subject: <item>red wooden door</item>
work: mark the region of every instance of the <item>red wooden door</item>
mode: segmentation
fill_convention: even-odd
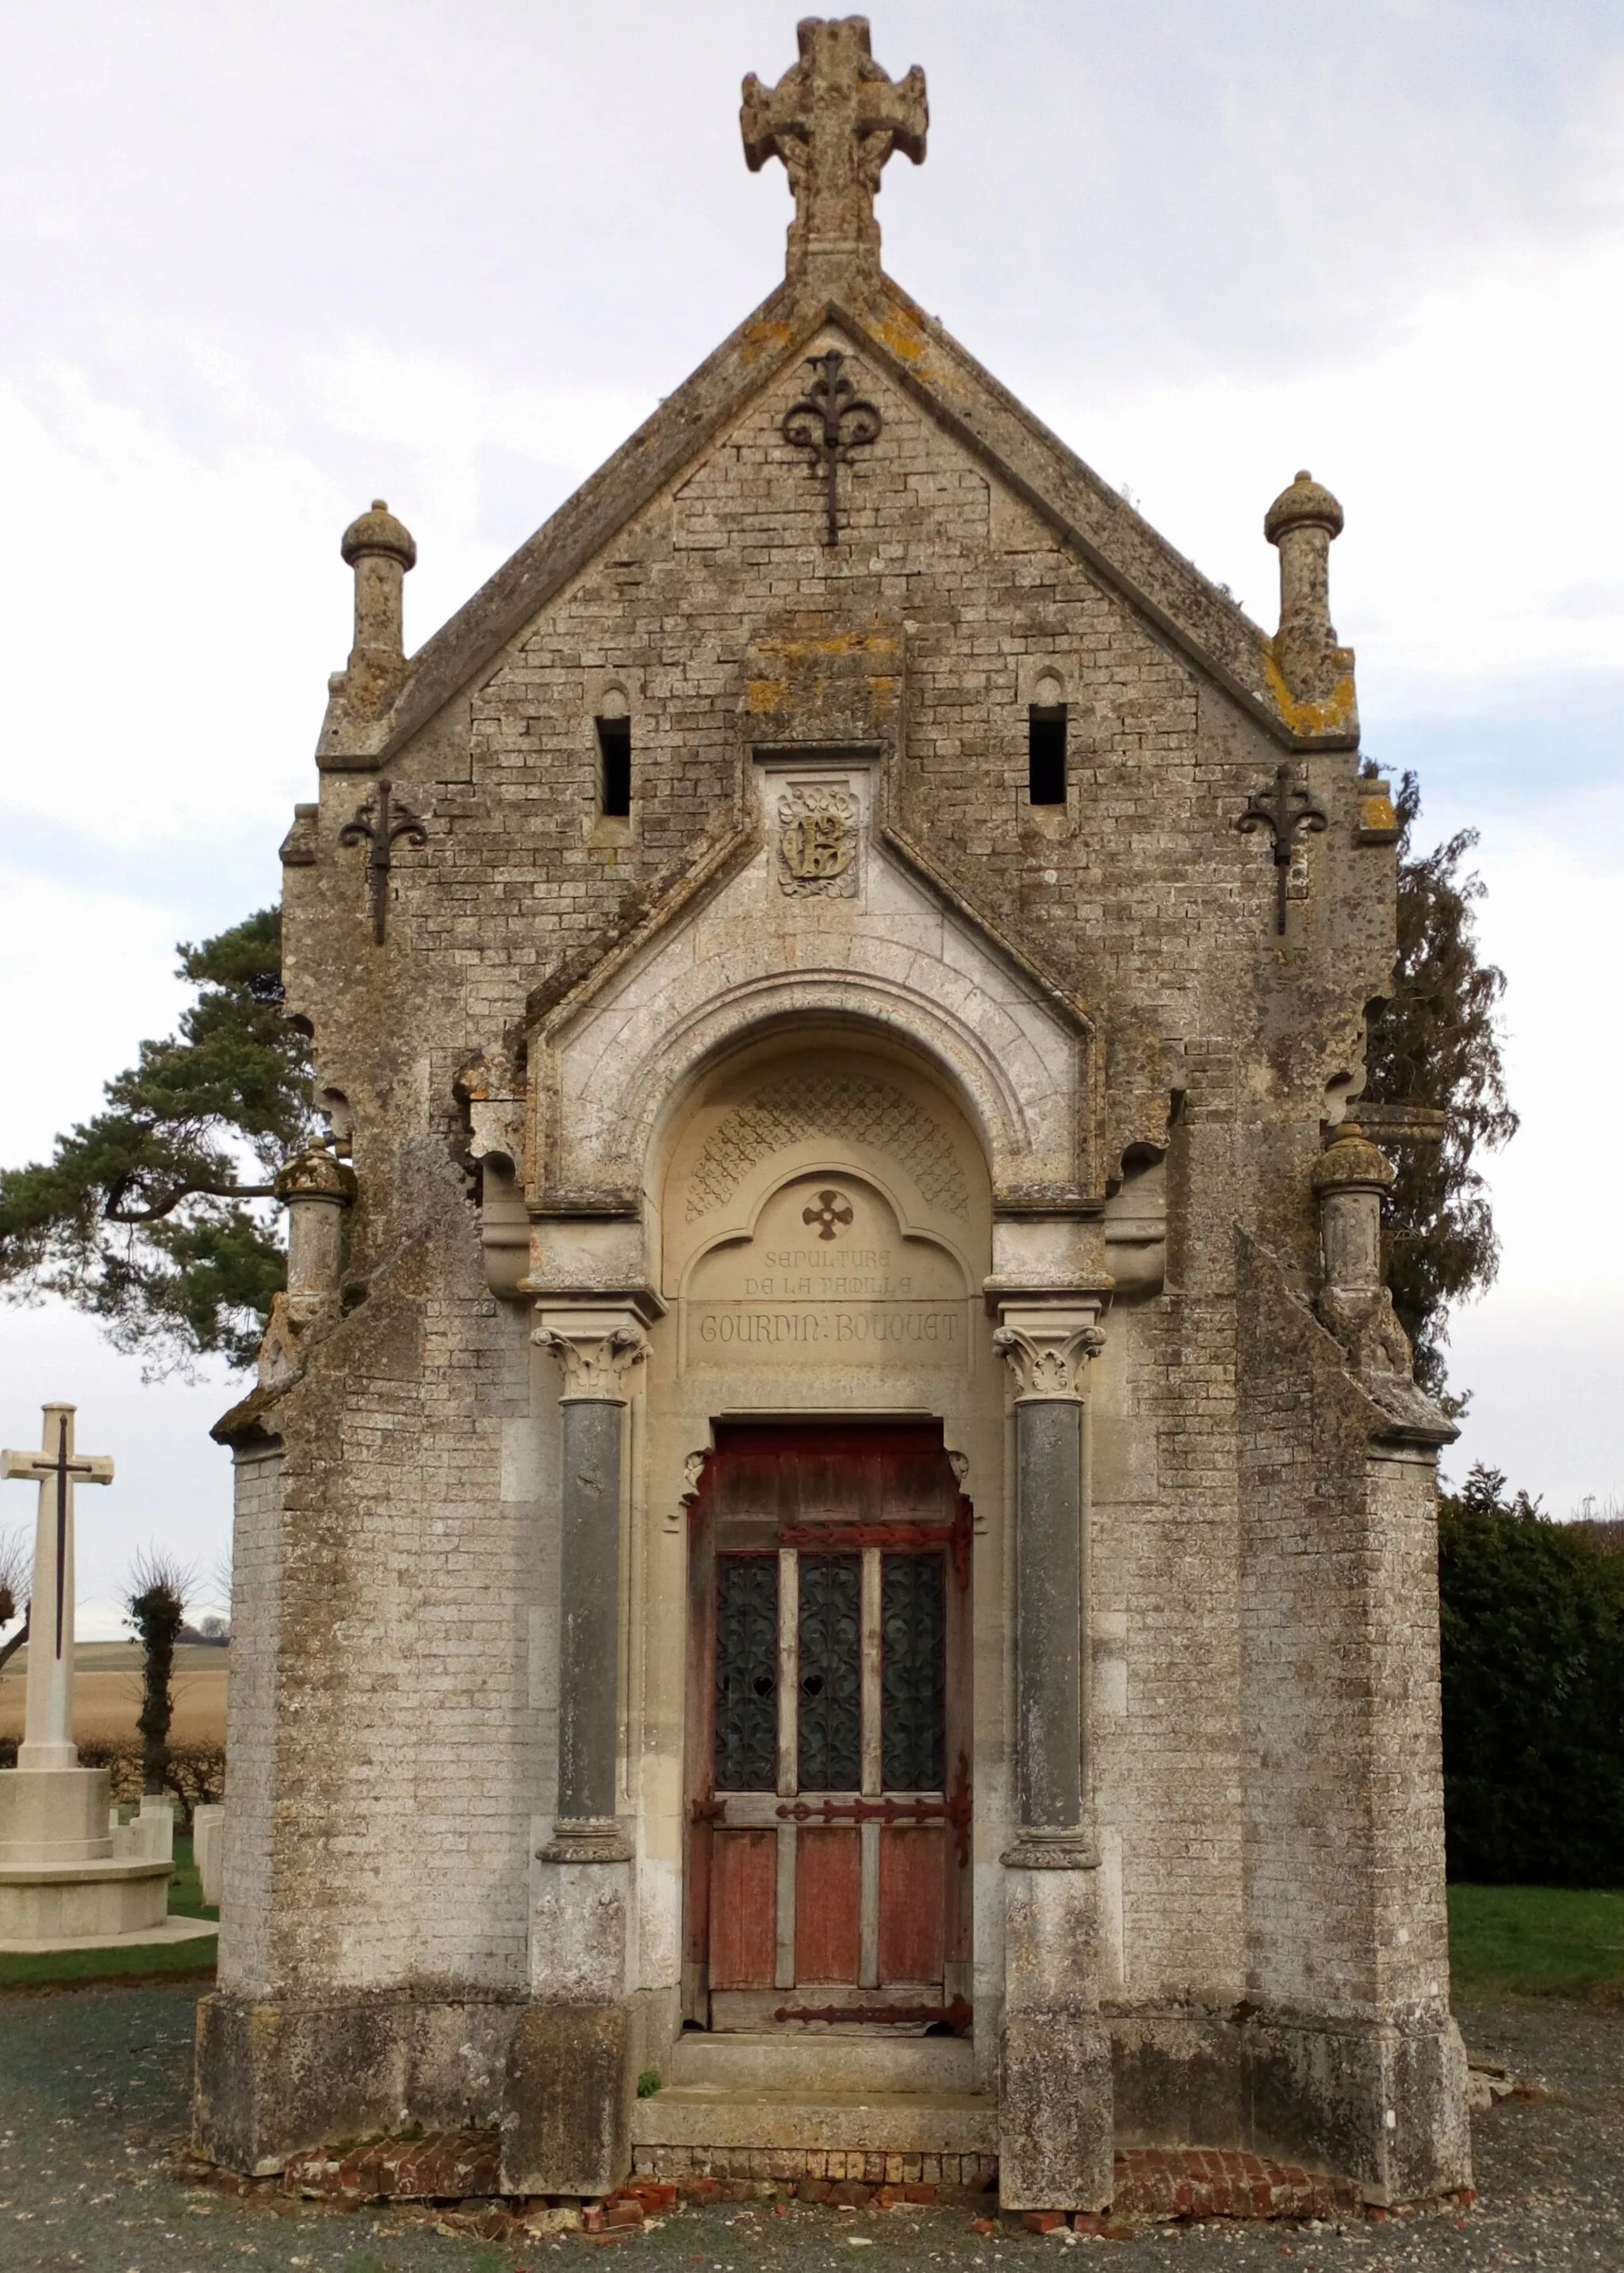
[[[839,2025],[914,2029],[968,2024],[969,1826],[968,1658],[969,1515],[935,1429],[722,1429],[693,1513],[694,1673],[691,1717],[686,2016],[718,2029]]]

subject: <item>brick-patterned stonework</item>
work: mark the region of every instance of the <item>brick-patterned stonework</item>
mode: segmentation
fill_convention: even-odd
[[[1356,2216],[1363,2209],[1357,2187],[1326,2175],[1234,2150],[1141,2149],[1117,2155],[1112,2211],[1119,2216],[1157,2220],[1306,2218]],[[997,2158],[982,2156],[923,2156],[852,2149],[839,2151],[669,2149],[638,2149],[634,2170],[655,2185],[625,2192],[658,2210],[682,2187],[701,2194],[692,2181],[772,2181],[819,2199],[834,2199],[834,2188],[856,2182],[866,2189],[892,2189],[902,2201],[950,2202],[985,2196],[997,2184]],[[314,2153],[290,2158],[281,2177],[284,2192],[356,2204],[381,2199],[453,2201],[499,2194],[499,2142],[491,2134],[441,2134],[418,2139],[372,2142],[337,2157]]]
[[[499,2194],[499,2140],[491,2133],[430,2134],[417,2140],[383,2140],[362,2144],[342,2154],[308,2153],[289,2158],[281,2176],[283,2190],[293,2194],[355,2204],[378,2200],[457,2200]]]
[[[1291,638],[1253,624],[881,273],[867,227],[848,244],[795,238],[785,282],[460,611],[408,657],[398,609],[412,540],[386,514],[352,529],[358,630],[285,851],[284,974],[355,1184],[329,1284],[278,1312],[259,1388],[220,1424],[239,1462],[230,1802],[218,1990],[199,2024],[198,2136],[232,2167],[264,2174],[323,2139],[498,2127],[542,2192],[604,2192],[630,2168],[629,2093],[709,2010],[689,1897],[694,1782],[687,1513],[720,1415],[904,1413],[939,1422],[973,1507],[973,1948],[962,1965],[977,2092],[1000,2109],[1003,2181],[1020,2208],[1051,2201],[1026,2149],[1086,2101],[1095,2134],[1053,2148],[1078,2206],[1108,2187],[1110,2149],[1190,2142],[1338,2167],[1373,2202],[1425,2196],[1467,2177],[1462,2054],[1448,2014],[1433,1555],[1433,1453],[1448,1426],[1417,1397],[1390,1334],[1359,1346],[1328,1272],[1315,1165],[1363,1071],[1365,1009],[1392,985],[1396,831],[1386,789],[1359,761],[1351,663],[1323,612],[1331,502],[1299,482],[1276,506]],[[1004,1308],[1072,1302],[1104,1340],[1064,1394],[1087,1399],[1088,1544],[1075,1617],[1092,1650],[1084,1822],[1048,1895],[1074,1908],[1021,1972],[1007,1931],[1030,1850],[1015,1850],[1016,1503]],[[803,1172],[857,1180],[955,1286],[958,1365],[711,1363],[688,1330],[689,1289]],[[559,1698],[567,1474],[559,1351],[598,1305],[598,1402],[625,1399],[622,1447],[602,1600],[600,1820],[584,1842],[554,1836],[577,1697]],[[839,469],[837,533],[783,420],[829,352],[879,414],[879,433]],[[1280,932],[1268,836],[1236,827],[1282,764],[1327,822],[1293,851]],[[426,834],[394,844],[377,938],[366,849],[344,836],[384,780]],[[782,832],[803,806],[849,828],[837,891],[801,889]],[[1018,2115],[1008,2009],[1020,1992],[1036,2097],[1060,2039],[1085,2087]],[[1065,708],[1065,802],[1028,796],[1030,716]],[[600,810],[601,717],[631,733],[631,813]],[[596,2078],[565,2153],[554,2025]],[[853,68],[867,34],[810,26],[825,65]],[[872,148],[847,192],[872,206]]]
[[[782,2183],[859,2181],[867,2186],[927,2186],[943,2190],[941,2199],[956,2199],[956,2193],[983,2194],[996,2186],[998,2158],[984,2155],[914,2155],[880,2150],[760,2149],[660,2146],[636,2149],[633,2165],[638,2172],[679,2181],[692,2177],[733,2180],[770,2180]]]
[[[1345,2180],[1234,2150],[1141,2149],[1118,2154],[1113,2210],[1119,2215],[1161,2219],[1201,2219],[1326,2218],[1359,2214],[1362,2209],[1358,2190]]]

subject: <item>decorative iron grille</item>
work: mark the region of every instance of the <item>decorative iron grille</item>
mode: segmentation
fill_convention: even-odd
[[[803,1556],[799,1559],[799,1646],[798,1788],[803,1791],[855,1791],[860,1788],[862,1773],[860,1557],[854,1556]]]
[[[883,1788],[890,1791],[938,1791],[945,1789],[946,1697],[945,1566],[942,1555],[886,1554],[882,1559],[881,1606],[881,1745]]]
[[[776,1556],[720,1556],[717,1564],[717,1618],[715,1716],[715,1788],[720,1791],[775,1791],[777,1785],[777,1657],[778,1564]]]

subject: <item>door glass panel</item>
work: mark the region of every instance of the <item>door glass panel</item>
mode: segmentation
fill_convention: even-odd
[[[862,1783],[860,1557],[854,1556],[802,1555],[799,1560],[799,1655],[798,1787],[801,1791],[857,1791]]]
[[[718,1557],[715,1739],[715,1788],[720,1791],[774,1791],[777,1782],[777,1662],[778,1563],[775,1556],[723,1556]]]
[[[881,1748],[883,1788],[894,1791],[940,1791],[946,1789],[945,1764],[946,1675],[945,1561],[940,1555],[887,1554],[883,1557],[881,1594]]]

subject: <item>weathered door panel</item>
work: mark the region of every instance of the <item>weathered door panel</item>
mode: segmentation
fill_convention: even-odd
[[[924,1429],[722,1429],[694,1512],[692,1557],[696,1657],[691,1690],[685,2017],[722,2030],[775,2025],[963,2026],[969,2019],[969,1514],[943,1450]]]

